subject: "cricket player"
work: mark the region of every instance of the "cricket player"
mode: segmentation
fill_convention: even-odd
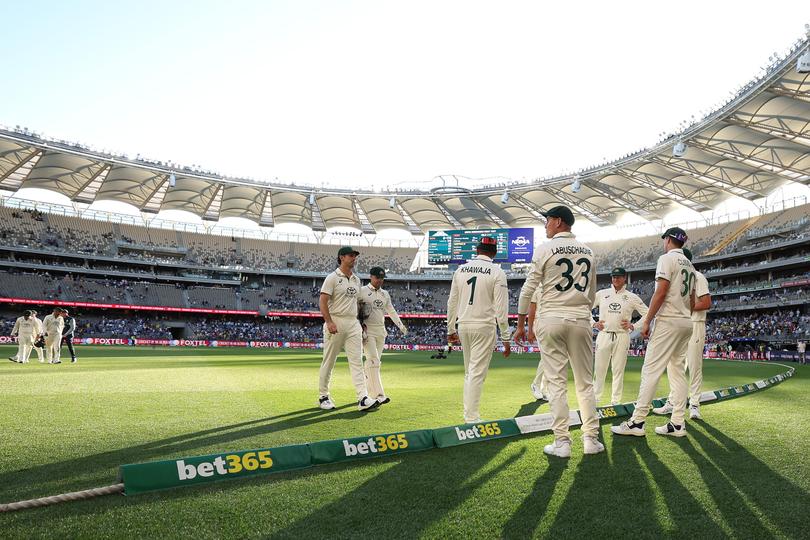
[[[64,320],[62,317],[62,310],[56,306],[51,314],[47,315],[42,321],[45,338],[46,352],[48,363],[57,364],[61,363],[60,357],[61,347],[62,332],[64,328]]]
[[[530,386],[533,397],[539,401],[548,401],[548,394],[543,367],[542,362],[542,352],[541,359],[538,363],[535,378]],[[538,288],[534,293],[529,309],[528,318],[528,343],[538,343],[536,335],[539,331],[537,324],[536,312],[540,294],[542,289]]]
[[[385,270],[381,267],[372,267],[370,271],[370,283],[360,289],[358,310],[364,332],[363,347],[366,361],[364,365],[367,386],[370,397],[375,398],[381,404],[386,404],[390,402],[390,398],[385,394],[380,376],[381,358],[387,334],[385,326],[385,318],[386,312],[405,337],[408,332],[392,303],[390,295],[386,290],[382,289],[385,277]]]
[[[594,391],[597,403],[601,400],[608,368],[610,364],[612,375],[612,388],[610,405],[621,403],[623,390],[623,381],[630,341],[630,334],[636,327],[630,322],[634,311],[643,317],[647,314],[648,308],[641,298],[626,289],[627,273],[623,267],[614,267],[611,272],[611,287],[597,292],[593,307],[599,309],[599,320],[592,325],[599,331],[596,341],[594,384]]]
[[[32,345],[33,350],[37,352],[38,359],[40,363],[45,363],[45,355],[43,347],[37,347],[37,340],[43,333],[42,321],[36,317],[37,313],[35,310],[30,310],[32,320],[35,327],[34,343]],[[9,358],[10,361],[19,362],[19,353]],[[24,318],[20,317],[15,321],[15,325]]]
[[[695,270],[695,304],[692,310],[692,332],[687,349],[686,358],[689,375],[689,407],[690,419],[698,419],[702,418],[699,410],[702,381],[702,373],[703,357],[706,335],[706,315],[711,306],[711,298],[707,279],[703,274]],[[661,407],[652,409],[654,413],[664,415],[671,414],[673,410],[673,394],[671,390],[667,402]],[[683,248],[684,255],[692,262],[692,252],[687,248]],[[671,363],[667,368],[668,377],[671,381],[673,366]]]
[[[73,342],[76,325],[75,318],[70,316],[67,309],[63,309],[62,311],[64,322],[64,330],[62,336],[62,342],[67,345],[71,358],[71,363],[76,363],[77,361]]]
[[[344,349],[348,360],[351,376],[356,391],[359,411],[366,411],[377,407],[381,404],[368,396],[362,361],[362,331],[358,316],[358,302],[361,286],[360,279],[353,271],[358,252],[351,247],[345,246],[338,251],[338,268],[326,277],[320,291],[319,307],[324,320],[323,360],[320,368],[319,381],[319,408],[330,411],[336,407],[329,392],[332,373],[338,354]]]
[[[497,338],[496,329],[499,333],[504,346],[503,357],[508,358],[511,352],[508,319],[508,289],[506,275],[499,265],[492,262],[497,253],[497,239],[483,236],[476,248],[477,256],[459,267],[453,275],[447,310],[447,321],[448,343],[461,343],[464,362],[465,374],[463,390],[463,411],[465,423],[480,422],[480,403],[484,382],[486,378]]]
[[[691,311],[694,305],[695,271],[682,249],[688,238],[686,232],[678,227],[671,227],[663,234],[665,254],[659,257],[656,270],[656,286],[648,312],[643,321],[641,333],[644,338],[650,338],[642,370],[640,389],[634,412],[631,419],[610,428],[615,435],[645,436],[644,426],[657,385],[664,371],[672,364],[669,377],[673,400],[673,411],[670,420],[666,425],[654,428],[657,434],[678,437],[686,436],[684,417],[686,408],[687,388],[685,376],[685,359],[689,340],[692,333]]]
[[[10,357],[9,360],[20,363],[29,363],[29,357],[33,348],[34,341],[38,336],[39,327],[32,315],[31,311],[26,310],[21,317],[16,319],[11,335],[18,337],[18,351],[16,357]]]
[[[799,355],[799,360],[801,364],[806,364],[806,343],[801,340],[797,342],[797,351]]]
[[[557,206],[544,213],[547,241],[536,249],[530,271],[520,293],[515,341],[524,339],[526,317],[533,294],[540,287],[541,291],[537,304],[540,348],[542,352],[542,361],[553,419],[552,427],[556,441],[544,447],[545,454],[566,458],[571,456],[571,440],[569,430],[569,409],[567,397],[567,364],[571,363],[582,420],[584,454],[594,454],[604,451],[604,446],[598,439],[598,420],[593,389],[593,363],[591,307],[595,298],[596,270],[592,249],[576,240],[570,230],[575,220],[572,212],[567,206]]]

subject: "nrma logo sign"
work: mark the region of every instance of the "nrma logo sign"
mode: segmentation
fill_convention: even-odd
[[[513,239],[511,243],[516,246],[519,247],[523,247],[530,244],[531,243],[529,239],[528,239],[524,236],[519,236],[514,239]]]

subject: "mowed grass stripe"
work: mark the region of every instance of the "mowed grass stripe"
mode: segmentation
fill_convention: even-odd
[[[541,451],[552,437],[543,435],[315,469],[132,498],[112,497],[0,517],[0,530],[8,537],[69,536],[268,536],[355,537],[359,535],[511,537],[582,534],[652,536],[680,534],[727,535],[731,531],[791,537],[808,526],[805,509],[808,502],[808,406],[799,396],[808,393],[802,370],[785,384],[746,397],[705,407],[706,423],[689,423],[690,436],[679,442],[651,435],[645,440],[616,440],[604,435],[608,453],[583,460],[576,430],[575,455],[567,464],[546,460]],[[463,368],[460,353],[442,361],[431,360],[427,352],[389,353],[383,358],[384,383],[394,402],[371,414],[357,413],[345,359],[339,360],[332,383],[338,411],[324,412],[314,409],[320,353],[313,351],[281,351],[246,349],[151,349],[82,347],[78,365],[0,364],[0,416],[5,436],[0,439],[0,501],[5,502],[112,483],[120,464],[453,424],[460,421]],[[482,413],[493,419],[538,411],[528,391],[538,357],[523,355],[504,359],[495,355],[484,393]],[[784,370],[776,366],[706,361],[704,387],[717,388],[756,381]],[[640,360],[628,362],[624,400],[633,400],[638,389]],[[607,514],[634,506],[645,519],[643,525],[625,523]],[[591,521],[573,518],[584,508],[598,508]],[[692,512],[701,512],[709,518],[681,523]],[[752,489],[756,485],[770,492],[770,499]],[[666,422],[663,418],[652,418],[650,427]],[[668,391],[665,380],[656,394]],[[573,387],[568,395],[575,408]],[[7,357],[12,348],[0,348]]]

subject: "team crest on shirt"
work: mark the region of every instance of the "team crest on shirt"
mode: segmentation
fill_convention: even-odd
[[[622,299],[626,301],[627,299],[628,301],[628,297],[627,295],[623,295],[622,298]]]

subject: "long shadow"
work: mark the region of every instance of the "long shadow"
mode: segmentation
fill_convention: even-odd
[[[52,483],[71,489],[72,485],[64,486],[63,482],[79,479],[85,483],[88,476],[106,474],[106,470],[128,463],[133,463],[155,459],[164,459],[171,455],[180,454],[199,448],[223,447],[230,442],[271,433],[276,433],[331,420],[358,418],[369,413],[346,409],[354,408],[354,404],[346,404],[332,411],[309,408],[269,417],[199,431],[148,442],[143,444],[14,471],[10,471],[0,474],[0,484],[4,492],[13,491],[16,498],[32,496],[42,496]],[[111,477],[100,481],[111,481]],[[75,487],[86,488],[86,484]]]
[[[509,441],[496,440],[472,445],[432,451],[430,456],[422,455],[403,456],[401,462],[370,479],[357,488],[325,506],[317,509],[278,532],[271,538],[305,538],[318,537],[341,538],[387,538],[416,537],[460,505],[477,490],[521,458],[525,452],[525,447],[482,475],[478,473],[503,450]]]
[[[810,506],[810,496],[807,491],[789,479],[774,471],[745,448],[721,431],[702,420],[691,423],[702,429],[691,429],[690,434],[707,455],[711,456],[712,460],[716,467],[724,473],[739,491],[743,492],[780,531],[783,535],[793,538],[807,537],[810,530],[810,515],[807,510]]]
[[[654,494],[640,465],[637,447],[638,441],[613,438],[610,451],[595,455],[583,455],[574,473],[574,480],[547,534],[551,538],[591,537],[602,538],[636,538],[639,534],[638,523],[644,523],[647,530],[656,523],[654,499]],[[631,499],[617,497],[616,493],[633,494]],[[610,472],[610,481],[605,481],[605,470]],[[600,425],[600,439],[604,440],[603,429]]]
[[[333,538],[386,537],[415,537],[456,508],[478,489],[521,458],[525,452],[525,447],[485,474],[477,474],[509,444],[510,440],[494,440],[476,444],[431,451],[429,456],[421,454],[402,456],[401,462],[372,478],[351,492],[324,507],[318,509],[275,534],[272,538],[300,538],[326,536]],[[525,404],[518,412],[524,410]]]
[[[522,416],[526,416],[536,414],[536,412],[542,405],[547,402],[544,401],[533,400],[522,405],[517,412],[515,416],[517,417]]]
[[[705,483],[709,493],[727,523],[736,531],[744,531],[753,538],[766,538],[772,536],[772,532],[766,529],[760,520],[753,514],[739,510],[745,507],[745,503],[734,485],[729,482],[720,469],[702,454],[698,450],[688,438],[681,447],[696,465]],[[689,434],[694,434],[696,430],[692,429]]]
[[[682,483],[648,446],[646,439],[636,440],[636,451],[640,459],[649,470],[657,487],[657,493],[663,497],[667,507],[670,518],[674,526],[673,536],[679,538],[710,538],[726,536],[724,530],[716,523],[707,517],[703,507]],[[689,444],[686,440],[672,439],[673,444],[681,448]],[[673,454],[679,453],[677,449],[672,449]]]
[[[556,485],[568,467],[568,460],[548,456],[546,469],[541,476],[537,479],[530,492],[518,508],[504,525],[501,534],[503,538],[532,538],[539,522],[545,513],[553,496]]]

